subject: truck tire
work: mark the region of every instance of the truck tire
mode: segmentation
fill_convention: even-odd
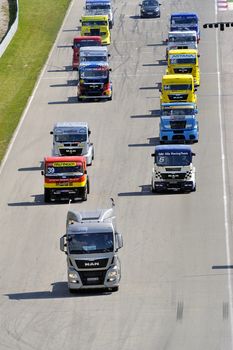
[[[87,180],[87,194],[91,193],[90,192],[90,186],[89,177]]]
[[[88,188],[87,183],[86,185],[83,189],[82,197],[82,201],[86,201],[87,200],[87,196]]]
[[[76,292],[76,290],[71,288],[69,288],[69,292],[72,294],[75,294]]]
[[[46,188],[44,190],[44,202],[46,203],[50,202],[50,190]]]
[[[151,186],[152,193],[156,193],[156,190],[153,185],[153,183],[152,181]]]

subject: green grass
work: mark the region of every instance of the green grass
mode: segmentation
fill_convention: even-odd
[[[19,0],[20,13],[20,17],[18,30],[3,56],[0,59],[0,154],[0,161],[2,160],[13,133],[19,121],[28,99],[31,94],[36,81],[41,70],[47,58],[67,10],[70,0]]]

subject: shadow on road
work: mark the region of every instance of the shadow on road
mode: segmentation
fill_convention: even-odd
[[[67,83],[65,84],[51,84],[50,87],[64,87],[77,86],[77,80],[67,80]]]
[[[151,185],[142,185],[138,187],[142,189],[140,191],[132,192],[124,192],[118,193],[118,196],[121,197],[139,196],[143,196],[154,195],[154,193],[152,193],[151,189]]]
[[[132,115],[131,117],[132,119],[136,119],[151,118],[155,118],[160,117],[160,110],[151,110],[151,114],[141,115]]]
[[[159,137],[151,137],[153,138],[148,138],[146,139],[150,142],[149,143],[135,144],[128,144],[128,147],[142,147],[155,146],[160,144]]]
[[[43,299],[52,299],[63,298],[80,297],[103,296],[110,295],[113,293],[110,291],[95,289],[84,291],[85,290],[75,292],[71,294],[68,289],[67,284],[67,282],[56,282],[50,285],[52,286],[52,291],[44,291],[30,292],[14,293],[4,294],[11,300],[22,300]]]
[[[57,69],[49,69],[46,71],[50,73],[57,72],[64,72],[73,71],[73,68],[70,64],[69,66],[57,67]]]

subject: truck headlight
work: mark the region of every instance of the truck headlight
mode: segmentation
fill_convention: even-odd
[[[107,279],[111,282],[115,281],[118,277],[118,274],[117,267],[114,268],[108,271],[107,275]]]
[[[69,280],[74,281],[76,281],[78,279],[78,275],[77,272],[73,271],[70,271],[68,274],[68,276]]]

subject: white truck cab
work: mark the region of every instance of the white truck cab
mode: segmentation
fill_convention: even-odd
[[[188,49],[198,49],[198,44],[197,35],[196,31],[172,31],[168,33],[167,45],[166,52],[166,58],[167,60],[169,50]]]
[[[79,53],[80,60],[79,64],[82,65],[96,63],[107,64],[109,60],[110,55],[108,52],[108,48],[105,46],[101,46],[97,47],[94,46],[90,47],[86,46],[88,47],[81,47],[80,50],[80,55]]]
[[[94,158],[94,147],[90,140],[90,136],[91,132],[87,123],[85,122],[59,122],[54,125],[52,132],[49,133],[53,135],[53,143],[52,156],[84,156],[86,159],[87,165],[91,165]]]

